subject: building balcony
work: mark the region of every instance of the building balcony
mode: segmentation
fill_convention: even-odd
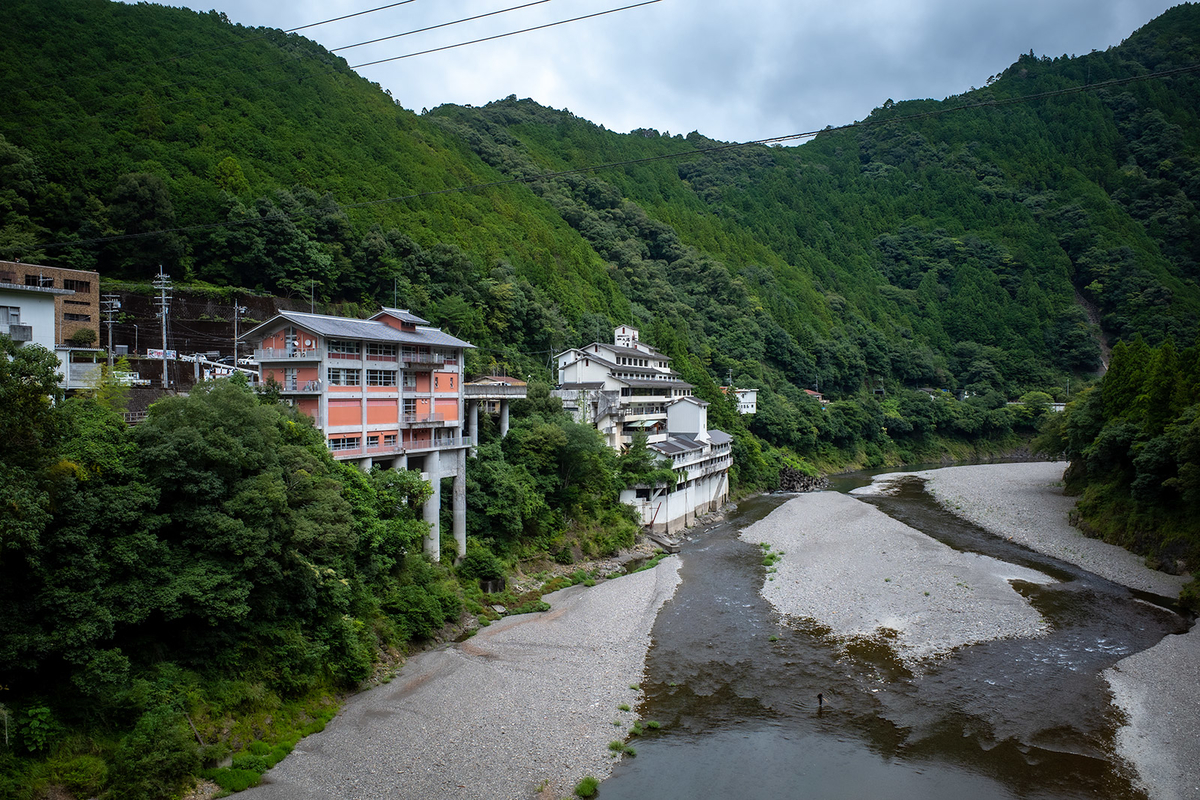
[[[321,357],[320,351],[315,348],[306,349],[296,348],[263,348],[254,350],[254,360],[258,362],[282,360],[291,361],[302,360],[319,361]]]
[[[412,413],[405,413],[401,415],[401,423],[412,426],[442,426],[447,420],[445,414],[431,413],[422,414]],[[451,420],[451,422],[457,422],[457,420]]]
[[[323,389],[323,382],[319,380],[297,381],[299,380],[283,380],[280,385],[280,391],[284,393],[295,394],[319,394]]]
[[[457,359],[450,360],[442,354],[432,353],[424,353],[404,352],[400,354],[400,359],[406,367],[413,368],[431,368],[443,366],[448,363],[457,364]]]

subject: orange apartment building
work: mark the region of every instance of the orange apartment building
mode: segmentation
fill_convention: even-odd
[[[253,345],[261,380],[278,382],[282,396],[314,420],[335,459],[356,461],[365,471],[376,465],[398,469],[417,469],[433,485],[433,495],[423,509],[424,520],[432,525],[424,550],[436,559],[440,557],[439,520],[442,478],[452,478],[453,530],[459,555],[465,554],[466,520],[465,484],[466,456],[471,443],[464,433],[463,363],[465,350],[474,346],[434,327],[406,310],[386,308],[367,320],[285,311],[240,337]]]

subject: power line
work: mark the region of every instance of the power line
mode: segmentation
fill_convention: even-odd
[[[348,67],[351,71],[359,67],[394,61],[512,36],[626,10],[663,1],[647,0],[638,4],[488,37]],[[250,68],[239,68],[205,76],[144,87],[139,90],[104,97],[105,106],[88,112],[92,116],[129,112],[111,105],[116,101],[141,95],[148,91],[161,91],[185,88],[203,80],[209,82],[230,75],[247,73]],[[546,3],[552,0],[537,0],[531,2],[465,18],[340,47],[326,52],[332,53],[481,19]],[[287,78],[272,82],[259,82],[255,88],[267,88],[319,76],[340,72],[342,68],[336,65],[320,69],[311,75]],[[252,68],[258,71],[273,67],[312,60],[312,54],[300,54]],[[176,104],[192,102],[197,98],[191,95],[174,100],[160,101],[140,108],[165,109]],[[39,113],[35,108],[0,114],[0,119],[19,118]],[[273,33],[241,40],[236,46],[258,40],[270,38]],[[281,31],[286,34],[312,25]],[[416,0],[405,0],[392,5],[402,5]],[[214,50],[235,46],[231,44],[209,49]],[[93,76],[107,74],[113,70],[92,74]],[[151,62],[151,65],[170,62],[172,58],[162,62]],[[368,12],[359,12],[348,16],[357,16]],[[211,99],[220,95],[205,95]],[[195,53],[209,52],[201,49]]]
[[[536,26],[516,31],[486,37],[469,41],[430,49],[418,52],[352,65],[350,69],[356,69],[457,48],[481,43],[540,30],[602,16],[662,2],[662,0],[645,0],[645,1],[618,8]]]
[[[529,184],[561,177],[675,159],[709,155],[757,145],[774,145],[810,139],[822,134],[923,120],[958,112],[1002,107],[1093,91],[1200,71],[1200,63],[1164,71],[1032,94],[946,107],[912,114],[878,119],[871,119],[820,129],[736,143],[729,143],[627,160],[589,165],[570,169],[458,186],[323,208],[321,212],[342,211],[521,184]],[[164,229],[156,231],[39,244],[35,249],[81,246],[140,239],[169,234],[195,232],[271,221],[273,218],[259,216],[241,220],[230,220]],[[310,210],[287,213],[280,211],[278,218],[291,219],[312,215]]]
[[[333,53],[425,32],[485,18],[546,3],[553,0],[534,0],[524,4],[452,21],[387,36],[353,44],[331,49]]]
[[[269,33],[246,37],[237,41],[206,48],[202,48],[178,55],[156,61],[142,62],[143,67],[158,66],[180,61],[202,54],[242,46],[249,43],[270,38],[276,30],[271,28]],[[417,0],[400,0],[400,1],[358,12],[282,30],[286,34],[389,9],[415,2]],[[60,85],[65,81],[60,81],[26,88],[27,91],[35,91]],[[91,73],[91,77],[97,77],[114,73],[117,69],[114,68]],[[65,80],[71,80],[78,76],[74,76]]]

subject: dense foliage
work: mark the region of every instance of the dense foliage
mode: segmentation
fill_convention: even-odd
[[[121,395],[115,385],[53,405],[57,362],[49,351],[0,339],[0,431],[12,445],[0,453],[0,683],[10,746],[0,750],[0,797],[35,788],[19,754],[52,755],[50,770],[99,750],[103,769],[85,791],[121,786],[123,798],[166,795],[206,760],[228,752],[231,714],[304,701],[332,688],[355,686],[370,674],[380,651],[428,635],[459,614],[462,598],[452,578],[419,555],[426,526],[415,514],[430,490],[415,473],[386,471],[365,474],[334,461],[310,421],[285,406],[260,400],[243,382],[224,381],[154,404],[147,420],[131,430],[116,409]],[[183,716],[189,715],[207,748],[197,748]],[[63,740],[67,731],[89,731],[92,741]],[[148,749],[137,737],[159,742]]]
[[[1195,346],[1179,351],[1170,337],[1155,348],[1138,339],[1128,344],[1121,342],[1114,348],[1111,366],[1101,384],[1069,405],[1065,414],[1051,418],[1038,443],[1046,452],[1072,460],[1065,477],[1068,489],[1081,494],[1077,513],[1081,527],[1095,535],[1148,556],[1151,561],[1173,572],[1200,569],[1200,533],[1196,521],[1200,516],[1200,347]]]
[[[234,25],[219,14],[90,0],[20,0],[9,16],[16,29],[1,47],[6,114],[0,115],[0,256],[99,269],[106,277],[143,280],[163,262],[176,277],[319,298],[370,311],[381,302],[403,305],[479,345],[467,367],[548,378],[548,356],[562,348],[608,337],[614,323],[635,323],[646,340],[670,354],[704,399],[717,403],[719,382],[758,388],[765,417],[751,425],[717,422],[740,437],[743,456],[782,447],[831,462],[882,463],[949,446],[1000,447],[1012,426],[996,402],[1040,390],[1058,399],[1101,367],[1109,343],[1139,334],[1154,345],[1170,334],[1181,347],[1193,343],[1200,306],[1197,272],[1200,101],[1195,73],[1107,85],[1193,64],[1200,55],[1200,13],[1192,3],[1174,8],[1115,48],[1076,58],[1024,55],[981,89],[942,101],[886,102],[859,126],[824,133],[803,147],[721,147],[697,133],[671,136],[645,129],[619,135],[571,115],[513,97],[479,108],[441,107],[419,115],[349,70],[345,62],[298,35]],[[937,419],[907,418],[915,389],[943,390],[976,400]],[[773,464],[739,461],[742,487],[770,486]],[[802,395],[815,387],[836,403],[825,414]],[[489,189],[443,191],[485,182]],[[595,171],[593,164],[635,162]]]

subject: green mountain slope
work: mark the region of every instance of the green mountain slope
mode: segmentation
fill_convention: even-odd
[[[997,436],[1013,426],[993,414],[1003,400],[1037,388],[1060,396],[1068,377],[1100,370],[1104,346],[1140,334],[1153,345],[1170,334],[1181,347],[1193,343],[1200,314],[1197,259],[1200,254],[1200,83],[1200,8],[1185,3],[1147,25],[1120,46],[1078,58],[1023,56],[984,88],[942,101],[886,102],[861,125],[822,134],[803,146],[718,148],[699,133],[671,138],[646,129],[618,135],[575,116],[512,97],[481,108],[442,107],[416,116],[326,51],[297,35],[233,25],[218,14],[89,0],[18,0],[9,17],[16,29],[0,48],[7,80],[0,123],[0,256],[99,269],[105,276],[144,279],[162,262],[174,276],[353,303],[399,302],[481,345],[476,363],[545,375],[548,353],[597,338],[614,322],[632,322],[671,355],[710,400],[725,379],[766,390],[751,429],[770,443],[799,449],[865,447],[868,460],[934,433],[960,437]],[[973,401],[932,415],[914,411],[912,389],[925,386],[966,393]],[[813,387],[852,404],[824,414],[800,390]],[[722,405],[715,422],[741,428]]]

